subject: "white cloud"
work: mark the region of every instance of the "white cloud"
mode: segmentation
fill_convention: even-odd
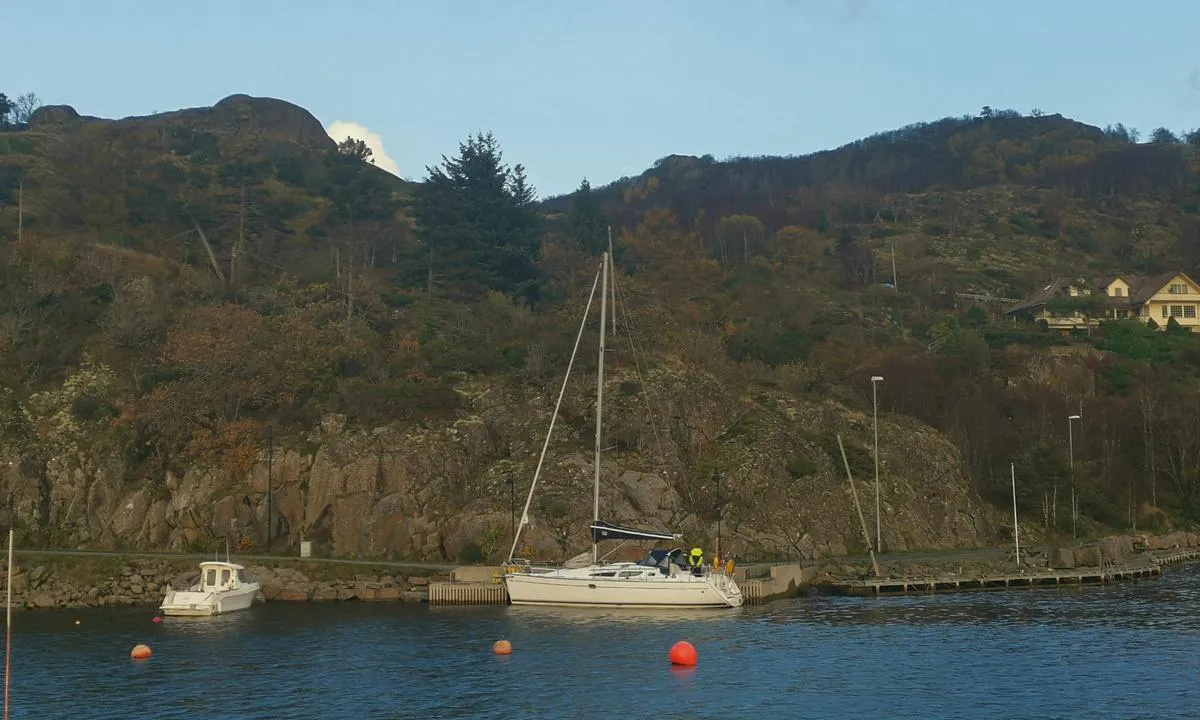
[[[338,120],[329,125],[325,132],[338,143],[349,137],[362,140],[372,152],[371,160],[380,168],[400,178],[400,171],[398,165],[386,152],[380,135],[357,123]]]

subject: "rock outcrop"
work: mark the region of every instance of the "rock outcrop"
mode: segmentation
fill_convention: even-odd
[[[145,116],[112,120],[80,115],[75,108],[68,105],[42,106],[31,115],[30,124],[32,131],[57,133],[68,132],[83,125],[99,124],[114,132],[140,133],[146,130],[160,131],[169,127],[174,134],[185,128],[191,133],[215,133],[255,139],[259,142],[274,140],[292,142],[313,150],[333,150],[337,145],[328,135],[320,122],[307,110],[291,103],[278,99],[235,94],[221,100],[212,107],[191,108]]]
[[[317,556],[472,562],[503,558],[510,548],[512,515],[523,505],[548,420],[549,399],[526,389],[464,381],[455,390],[466,399],[457,420],[404,427],[352,428],[342,416],[329,415],[306,435],[275,438],[270,455],[264,442],[248,470],[200,464],[131,479],[132,472],[105,425],[85,426],[59,410],[74,403],[72,392],[101,393],[105,373],[96,368],[68,381],[60,397],[38,395],[32,418],[50,428],[35,453],[14,445],[5,449],[18,460],[0,467],[26,547],[42,546],[210,551],[228,546],[239,552],[266,547],[269,521],[273,548],[295,552],[303,539]],[[613,393],[610,403],[615,447],[603,456],[601,511],[606,520],[682,531],[685,542],[713,545],[720,497],[724,551],[744,557],[811,557],[861,549],[863,535],[835,438],[842,436],[861,503],[872,521],[874,490],[870,419],[833,403],[807,403],[782,394],[743,399],[693,374],[659,379],[671,396],[695,399],[666,409],[683,430],[663,439],[650,428],[621,418],[636,417],[644,399]],[[880,502],[885,549],[975,547],[990,542],[989,516],[972,494],[955,449],[946,438],[911,418],[880,417]],[[588,544],[592,483],[588,410],[581,400],[565,405],[539,481],[520,549],[523,556],[564,559]],[[654,457],[701,457],[688,472],[678,462],[663,468]],[[718,496],[712,471],[720,470],[723,488]],[[725,435],[714,453],[710,438]]]

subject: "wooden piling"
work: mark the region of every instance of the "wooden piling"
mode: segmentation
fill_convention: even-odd
[[[509,600],[504,584],[477,582],[434,582],[429,584],[429,605],[503,605],[508,604]]]

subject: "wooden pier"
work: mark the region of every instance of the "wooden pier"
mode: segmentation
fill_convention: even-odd
[[[428,601],[430,605],[504,605],[510,601],[505,587],[502,583],[480,582],[452,582],[434,582],[429,584],[429,597]]]
[[[911,578],[872,578],[829,583],[828,587],[835,592],[847,595],[902,595],[1006,589],[1029,587],[1055,587],[1065,585],[1101,584],[1109,582],[1133,581],[1155,578],[1162,574],[1163,566],[1200,559],[1200,550],[1182,550],[1166,554],[1158,554],[1147,562],[1129,566],[1105,565],[1101,567],[1066,570],[1045,570],[967,577]]]
[[[1088,569],[956,578],[876,578],[830,583],[834,591],[849,595],[901,595],[1004,589],[1024,587],[1051,587],[1067,585],[1099,584],[1109,582],[1147,579],[1161,574],[1162,568],[1156,564],[1132,568]]]
[[[745,605],[754,605],[766,603],[764,588],[764,582],[761,580],[753,579],[751,580],[740,580],[736,581],[743,594],[743,600]]]
[[[1171,551],[1159,552],[1152,560],[1160,565],[1167,565],[1200,560],[1200,549],[1182,550],[1177,549]]]

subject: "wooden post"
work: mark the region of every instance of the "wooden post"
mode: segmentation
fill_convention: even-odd
[[[18,185],[18,242],[22,241],[23,235],[23,182]]]
[[[837,434],[837,440],[843,461],[855,506],[860,520],[860,524],[864,540],[868,549],[872,568],[876,577],[880,577],[881,573],[877,563],[875,554],[865,520],[857,494],[840,434]]]
[[[893,277],[893,289],[898,292],[898,280],[896,268],[896,258],[895,254],[894,243],[891,244],[891,249]]]
[[[1020,567],[1020,557],[1019,532],[1017,510],[1017,500],[1015,480],[1015,463],[1010,463],[1010,467],[1012,479],[1012,496],[1013,506],[1014,528],[1014,535],[1016,558],[1016,564]]]
[[[4,702],[4,720],[8,720],[9,714],[9,692],[11,672],[11,629],[13,553],[14,531],[10,526],[8,542],[8,559],[6,579],[7,589],[6,618],[6,656]]]

